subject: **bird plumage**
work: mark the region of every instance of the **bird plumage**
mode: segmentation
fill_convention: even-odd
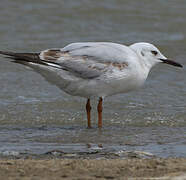
[[[98,110],[98,126],[102,127],[102,101],[104,97],[120,93],[124,93],[141,87],[144,83],[148,75],[151,68],[156,64],[161,62],[180,67],[183,67],[179,63],[169,60],[153,45],[149,43],[136,43],[130,46],[126,46],[121,44],[106,42],[89,42],[85,43],[73,43],[68,45],[63,48],[49,49],[36,53],[19,53],[0,51],[0,53],[13,60],[17,63],[23,64],[30,67],[40,74],[49,82],[55,85],[67,93],[75,96],[79,96],[87,98],[87,112],[88,126],[91,126],[90,119],[90,98],[99,97]]]
[[[136,82],[132,81],[132,77],[136,76],[141,78],[138,71],[138,66],[140,66],[140,63],[136,64],[135,59],[137,55],[133,50],[126,46],[114,43],[106,43],[104,42],[96,43],[73,43],[63,48],[59,49],[50,49],[42,51],[39,53],[24,53],[0,52],[0,54],[4,54],[13,59],[17,62],[31,67],[43,76],[50,82],[66,92],[72,95],[87,97],[91,97],[100,96],[104,97],[110,95],[129,91],[130,90],[143,84],[140,80]],[[144,75],[144,81],[147,76],[148,72],[145,71]],[[137,68],[130,68],[133,63]],[[132,72],[129,74],[128,72]]]

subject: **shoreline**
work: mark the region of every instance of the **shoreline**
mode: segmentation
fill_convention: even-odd
[[[34,159],[30,158],[26,159],[11,159],[7,157],[6,159],[0,159],[0,177],[3,179],[44,179],[48,180],[57,179],[111,179],[136,178],[151,178],[155,177],[159,178],[161,177],[169,179],[175,177],[181,177],[182,179],[186,178],[186,158],[165,158],[167,159],[159,158],[155,158],[143,159],[135,158],[119,159],[121,158],[113,159],[104,159],[106,158],[98,159],[61,159],[57,158],[39,159]]]

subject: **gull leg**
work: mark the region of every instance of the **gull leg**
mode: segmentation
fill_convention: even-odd
[[[87,115],[87,120],[88,128],[91,128],[91,112],[90,99],[87,99],[86,109]]]
[[[101,96],[99,99],[99,100],[97,108],[98,114],[98,128],[102,128],[102,104],[103,100]]]

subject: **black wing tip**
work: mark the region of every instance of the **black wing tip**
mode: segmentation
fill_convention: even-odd
[[[0,51],[0,54],[5,55],[6,58],[8,58],[16,60],[31,62],[36,62],[41,60],[39,56],[41,54],[39,53],[18,53],[7,51]]]
[[[14,52],[4,51],[0,51],[0,54],[9,56],[13,56],[15,53]]]

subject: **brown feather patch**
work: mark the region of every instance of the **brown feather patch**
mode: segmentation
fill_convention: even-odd
[[[123,70],[126,66],[127,68],[128,64],[124,62],[122,63],[115,62],[111,64],[113,65],[112,66],[116,67],[120,70]]]
[[[43,53],[43,59],[48,60],[54,60],[54,61],[61,57],[62,56],[64,56],[64,53],[59,50],[49,50],[44,52]]]

